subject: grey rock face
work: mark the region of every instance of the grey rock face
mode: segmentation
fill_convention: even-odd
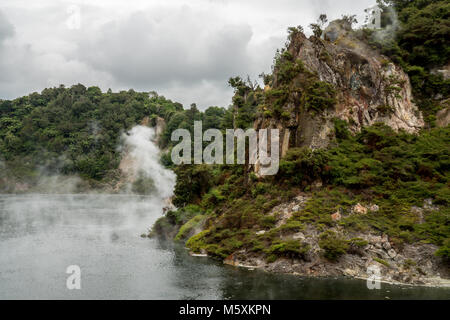
[[[283,108],[284,113],[289,115],[289,119],[259,118],[255,123],[255,129],[264,128],[276,128],[280,130],[280,145],[281,155],[285,154],[288,148],[306,146],[316,149],[326,147],[333,135],[334,130],[333,117],[348,121],[350,130],[355,133],[365,127],[381,121],[395,130],[402,129],[411,133],[417,132],[424,124],[421,113],[412,101],[411,86],[407,74],[399,67],[393,64],[388,58],[377,53],[357,37],[357,33],[340,21],[331,23],[329,28],[325,32],[325,41],[312,36],[308,39],[304,34],[299,33],[292,39],[287,50],[295,61],[301,60],[305,68],[317,77],[319,81],[326,82],[332,85],[336,91],[337,102],[335,106],[318,114],[313,114],[302,108],[296,93],[292,93],[290,100]],[[276,69],[271,89],[276,89],[280,86]],[[291,82],[294,86],[301,81],[302,73]],[[299,87],[300,91],[306,89]]]

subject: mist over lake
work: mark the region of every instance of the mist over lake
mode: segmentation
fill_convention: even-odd
[[[1,195],[0,200],[0,299],[233,299],[287,299],[350,298],[354,299],[413,298],[431,299],[448,297],[448,290],[440,289],[383,285],[381,290],[368,290],[365,281],[338,279],[318,279],[268,274],[264,272],[233,268],[207,258],[191,257],[184,247],[139,237],[160,215],[161,205],[153,197],[110,195]],[[70,265],[78,265],[81,270],[81,290],[68,290],[66,286],[66,268]]]

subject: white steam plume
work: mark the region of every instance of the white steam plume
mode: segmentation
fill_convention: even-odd
[[[128,153],[126,157],[130,159],[129,164],[126,169],[130,173],[135,177],[142,174],[147,178],[151,178],[153,181],[159,196],[163,198],[167,198],[172,197],[176,179],[175,174],[161,165],[159,161],[160,157],[160,151],[153,141],[155,134],[155,129],[139,125],[132,128],[128,133],[122,136],[124,146]]]

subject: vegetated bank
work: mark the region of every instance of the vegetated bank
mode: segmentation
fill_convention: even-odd
[[[449,198],[450,130],[448,126],[449,79],[445,71],[449,56],[448,37],[438,33],[429,34],[429,24],[448,24],[449,6],[444,0],[431,3],[390,1],[400,20],[400,25],[392,37],[382,37],[383,30],[351,30],[354,17],[348,16],[333,22],[324,30],[320,23],[313,25],[314,35],[307,39],[301,27],[290,28],[286,47],[276,53],[272,74],[264,75],[265,88],[237,77],[229,80],[234,89],[232,127],[237,128],[277,128],[281,131],[280,146],[282,157],[278,174],[272,177],[260,176],[258,166],[206,165],[187,165],[174,168],[178,177],[173,202],[179,209],[169,212],[155,224],[152,234],[184,241],[192,253],[209,255],[232,265],[253,267],[278,272],[318,276],[343,275],[365,278],[368,266],[379,266],[383,281],[414,284],[449,285]],[[390,28],[393,18],[386,7],[383,14],[384,28]],[[221,129],[228,128],[218,121]]]
[[[290,28],[286,47],[275,55],[272,74],[262,75],[265,85],[263,89],[248,79],[232,78],[228,83],[236,90],[230,108],[212,107],[201,113],[194,104],[188,109],[155,93],[128,91],[115,93],[81,85],[46,89],[17,99],[0,101],[0,192],[35,192],[46,188],[50,177],[76,177],[69,192],[92,190],[120,192],[124,175],[121,165],[127,153],[118,148],[122,134],[137,124],[156,126],[159,146],[164,150],[161,161],[177,173],[174,202],[178,209],[167,212],[154,226],[152,233],[184,242],[193,253],[206,254],[234,265],[245,265],[273,271],[313,275],[346,275],[365,278],[368,266],[375,265],[381,268],[383,280],[419,284],[443,284],[449,276],[449,119],[448,38],[449,4],[445,1],[390,1],[398,15],[399,29],[392,30],[390,10],[384,9],[382,30],[352,30],[352,15],[333,22],[323,31],[324,17],[313,26],[314,36],[306,38],[301,27]],[[178,128],[192,129],[195,120],[202,121],[204,130],[211,128],[278,128],[281,133],[280,149],[282,157],[278,174],[272,177],[260,176],[258,166],[208,165],[173,166],[170,159],[171,133]],[[140,177],[133,182],[133,192],[145,194],[152,191],[152,182]],[[67,190],[57,184],[53,191]]]

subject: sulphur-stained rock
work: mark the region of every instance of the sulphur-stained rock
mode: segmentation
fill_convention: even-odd
[[[338,210],[337,212],[336,212],[333,214],[331,214],[331,217],[333,221],[339,221],[341,218],[342,217],[340,213],[339,212]]]
[[[223,260],[223,263],[228,265],[237,266],[239,265],[239,262],[236,257],[232,254],[230,255]]]
[[[367,208],[362,205],[359,203],[354,206],[353,205],[352,212],[352,213],[359,214],[367,214]]]

